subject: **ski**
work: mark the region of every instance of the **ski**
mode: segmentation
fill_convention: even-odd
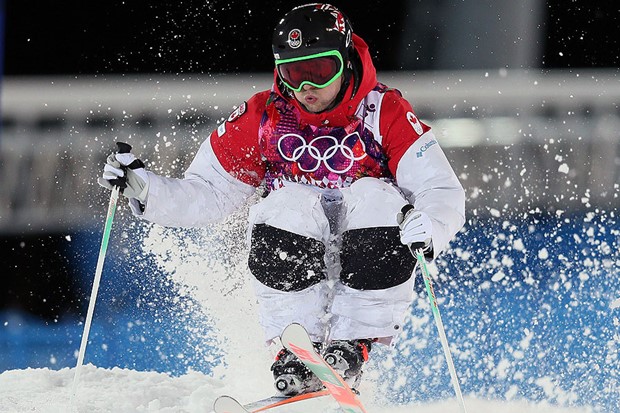
[[[299,324],[294,323],[286,327],[281,337],[282,344],[299,358],[323,383],[325,387],[334,398],[345,413],[367,413],[362,404],[348,385],[337,372],[334,371],[321,355],[317,353],[309,336],[304,327]]]
[[[215,402],[213,408],[215,413],[258,413],[281,406],[306,400],[331,395],[327,390],[318,391],[306,393],[290,397],[278,396],[274,396],[244,405],[240,404],[237,400],[229,396],[220,396]]]

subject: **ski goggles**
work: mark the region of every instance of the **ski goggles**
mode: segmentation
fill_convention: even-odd
[[[310,55],[301,57],[279,60],[275,61],[277,72],[283,83],[289,88],[296,92],[300,92],[304,85],[310,85],[317,88],[323,88],[328,86],[334,82],[343,72],[344,62],[340,52],[335,50]]]

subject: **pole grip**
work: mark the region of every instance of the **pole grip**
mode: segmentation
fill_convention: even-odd
[[[128,144],[123,142],[116,142],[117,147],[118,149],[118,153],[130,153],[132,149],[131,145]]]
[[[121,169],[125,172],[125,176],[115,179],[110,181],[113,185],[118,187],[121,194],[127,186],[127,171],[128,167],[121,164]],[[126,153],[130,153],[132,148],[129,144],[122,142],[116,142],[117,148],[117,153],[122,154]]]

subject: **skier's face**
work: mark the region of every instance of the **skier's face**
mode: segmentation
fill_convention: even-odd
[[[299,92],[293,91],[295,97],[303,106],[308,112],[315,113],[321,112],[330,107],[336,98],[342,85],[343,77],[341,76],[329,85],[323,88],[319,88],[305,84]]]

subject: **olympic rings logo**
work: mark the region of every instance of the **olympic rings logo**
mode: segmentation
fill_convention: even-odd
[[[327,135],[317,137],[308,144],[302,136],[292,133],[282,135],[278,141],[278,150],[283,159],[290,162],[297,162],[301,171],[308,173],[316,172],[323,165],[331,172],[339,174],[346,173],[354,166],[355,162],[365,158],[367,156],[365,144],[361,139],[358,131],[346,136],[339,141],[337,138]],[[358,142],[361,147],[361,151],[357,147],[357,152],[362,154],[356,155],[354,150]]]

